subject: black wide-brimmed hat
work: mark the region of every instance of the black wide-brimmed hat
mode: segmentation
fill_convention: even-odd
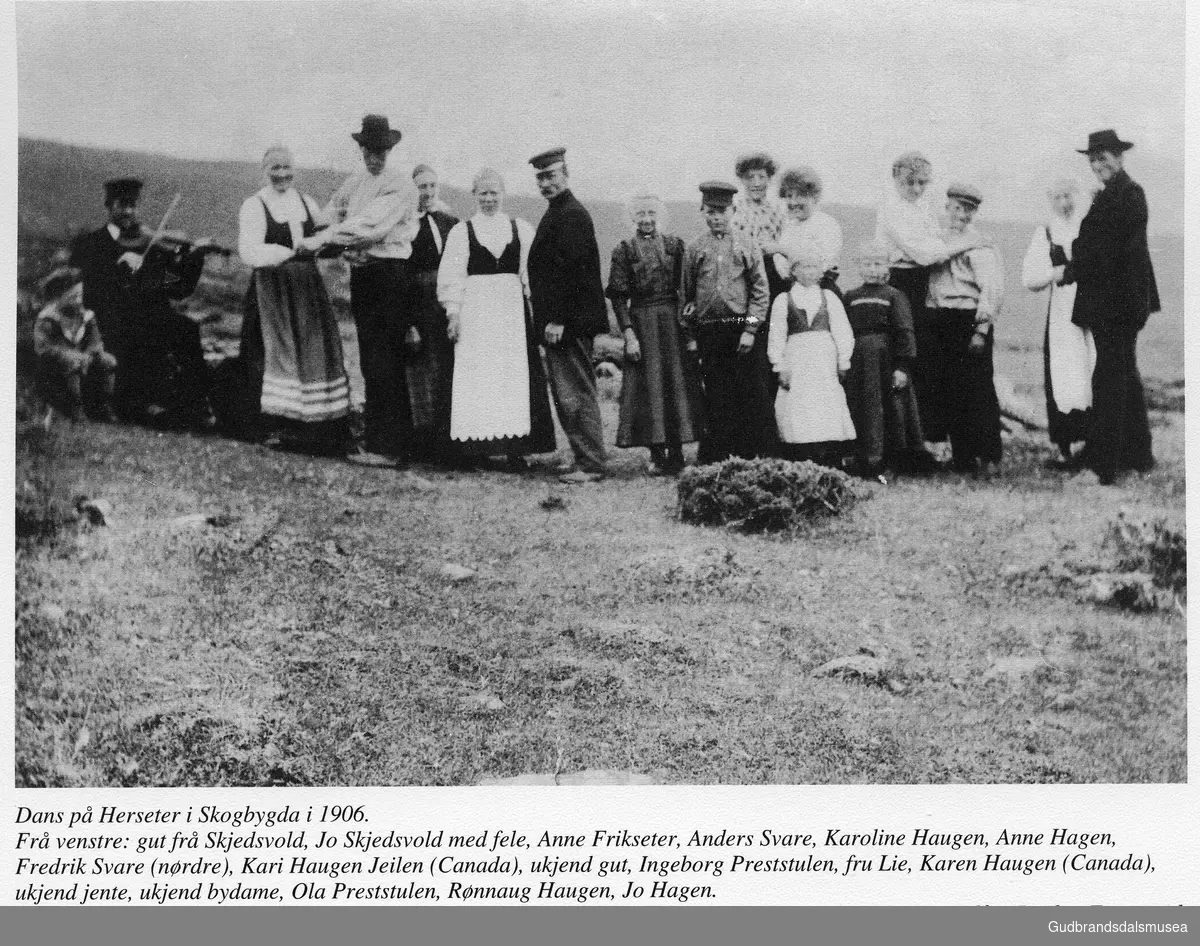
[[[352,133],[351,137],[361,146],[373,150],[389,150],[401,140],[402,135],[399,130],[391,129],[387,117],[382,115],[369,114],[363,117],[361,131]]]
[[[1090,154],[1094,152],[1107,151],[1117,155],[1134,147],[1133,143],[1121,140],[1114,129],[1107,129],[1089,134],[1087,149],[1077,149],[1080,154]]]
[[[138,201],[143,187],[143,181],[133,177],[123,177],[106,181],[104,185],[105,199],[107,205],[117,200],[129,200]]]

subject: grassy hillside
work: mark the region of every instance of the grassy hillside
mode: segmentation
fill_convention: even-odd
[[[142,217],[156,222],[176,191],[184,195],[171,223],[196,235],[209,235],[230,246],[236,242],[236,216],[242,200],[262,184],[258,163],[191,161],[149,154],[79,147],[41,140],[19,140],[18,187],[19,232],[24,243],[35,237],[64,239],[79,229],[98,225],[103,220],[102,182],[123,173],[141,176],[147,183]],[[998,334],[1003,370],[1021,386],[1038,387],[1041,376],[1040,354],[1045,296],[1028,292],[1019,285],[1020,264],[1036,221],[1019,223],[988,221],[983,226],[997,240],[1008,271],[1007,306]],[[1144,331],[1141,349],[1143,373],[1167,381],[1183,378],[1183,242],[1181,236],[1155,237],[1152,248],[1164,309]],[[630,232],[627,217],[620,200],[593,200],[583,179],[577,191],[593,214],[605,272],[613,247]],[[874,210],[869,208],[831,204],[825,208],[842,223],[848,249],[873,236]],[[673,201],[668,204],[669,228],[686,239],[698,235],[703,229],[697,202]],[[301,169],[296,177],[300,188],[323,202],[343,177],[332,169]],[[508,198],[507,210],[536,224],[546,206],[538,196],[515,193]],[[458,215],[468,215],[474,206],[468,191],[447,185],[442,196]],[[244,287],[247,273],[237,266],[231,273],[236,297]],[[514,190],[533,190],[532,180],[509,182]],[[858,280],[848,271],[842,285],[852,285]],[[334,279],[335,293],[341,281]]]

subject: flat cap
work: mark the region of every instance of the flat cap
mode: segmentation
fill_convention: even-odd
[[[979,207],[983,201],[983,196],[978,189],[968,184],[954,182],[948,188],[946,194],[947,198],[955,200],[965,205],[975,208]]]
[[[123,177],[110,180],[104,183],[105,199],[106,203],[119,199],[126,200],[138,200],[143,187],[143,181],[133,177]]]
[[[542,171],[547,170],[558,164],[564,163],[565,158],[565,148],[559,147],[542,152],[529,159],[529,163],[534,167],[536,171]]]
[[[699,185],[703,202],[717,207],[725,207],[729,206],[738,190],[737,186],[722,181],[706,181]]]

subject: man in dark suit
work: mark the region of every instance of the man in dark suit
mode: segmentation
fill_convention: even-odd
[[[107,347],[118,361],[114,402],[117,412],[126,420],[179,424],[207,430],[216,424],[208,398],[208,380],[197,324],[174,308],[171,301],[185,298],[195,290],[204,266],[204,241],[187,251],[176,251],[157,245],[148,248],[150,234],[140,225],[136,211],[143,183],[133,178],[121,178],[105,183],[106,226],[78,236],[71,246],[71,263],[83,272],[84,306],[94,312]]]
[[[1092,418],[1083,459],[1105,485],[1115,482],[1118,475],[1128,470],[1147,471],[1154,466],[1146,404],[1136,360],[1137,336],[1152,312],[1160,311],[1159,299],[1147,241],[1148,206],[1143,190],[1123,169],[1123,154],[1134,145],[1121,140],[1113,129],[1090,134],[1087,148],[1083,149],[1102,188],[1080,226],[1070,263],[1060,269],[1060,283],[1077,283],[1072,322],[1092,331],[1097,358],[1093,376]]]
[[[438,198],[438,176],[431,166],[420,164],[413,170],[413,182],[417,189],[419,221],[417,235],[412,242],[411,268],[413,297],[408,304],[404,364],[413,427],[411,452],[417,459],[450,460],[450,420],[454,345],[448,337],[446,312],[437,300],[437,274],[448,235],[458,220]]]
[[[544,342],[551,387],[559,419],[569,439],[574,456],[574,470],[564,470],[563,481],[571,483],[588,483],[604,478],[606,458],[591,352],[594,337],[609,330],[598,248],[591,216],[570,191],[564,149],[556,148],[531,158],[540,192],[550,205],[539,224],[529,252],[528,267],[534,323]]]

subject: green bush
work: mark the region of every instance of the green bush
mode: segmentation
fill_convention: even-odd
[[[807,461],[793,462],[776,459],[743,460],[734,458],[720,463],[688,468],[681,476],[678,483],[679,513],[682,521],[705,525],[723,525],[753,533],[796,529],[814,520],[841,514],[849,509],[862,493],[852,478],[842,472]]]

